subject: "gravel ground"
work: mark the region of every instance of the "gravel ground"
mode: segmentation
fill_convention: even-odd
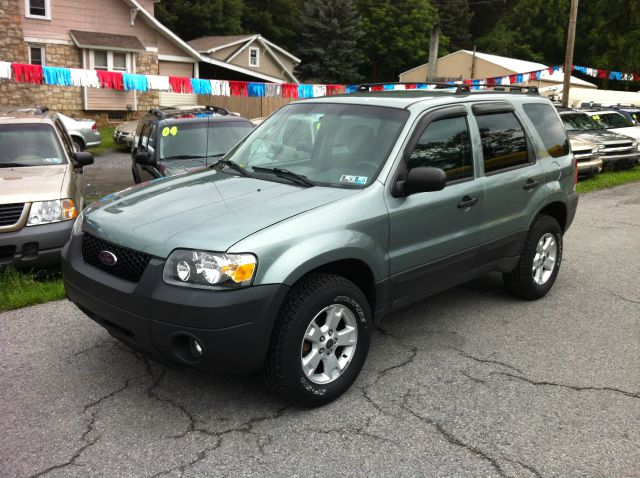
[[[582,196],[574,225],[565,237],[565,254],[558,280],[548,296],[537,302],[521,302],[505,294],[499,276],[493,274],[441,294],[386,318],[377,328],[366,366],[352,390],[330,405],[312,410],[291,407],[265,389],[259,376],[207,375],[184,369],[168,369],[140,357],[118,343],[69,303],[63,301],[0,314],[0,476],[59,476],[333,476],[594,476],[623,477],[640,476],[640,183]]]

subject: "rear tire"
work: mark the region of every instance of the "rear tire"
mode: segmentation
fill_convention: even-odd
[[[535,300],[543,297],[552,287],[556,279],[561,264],[563,243],[562,231],[556,219],[546,215],[540,215],[535,221],[529,231],[516,269],[511,272],[503,274],[504,285],[509,292],[517,297],[529,300]]]
[[[370,307],[362,291],[352,282],[342,277],[330,274],[316,273],[306,277],[292,287],[284,302],[273,330],[269,352],[263,372],[268,385],[286,400],[299,405],[310,407],[320,406],[330,402],[346,391],[356,379],[365,361],[369,348],[372,328]]]
[[[80,140],[76,138],[72,138],[74,152],[82,152],[84,149],[84,145]]]

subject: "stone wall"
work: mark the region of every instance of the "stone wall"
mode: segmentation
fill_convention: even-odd
[[[0,106],[30,106],[41,105],[74,117],[95,119],[100,126],[112,126],[120,121],[109,121],[108,112],[84,111],[83,106],[83,89],[79,87],[66,87],[28,84],[5,80],[0,80]],[[0,0],[0,32],[3,32],[0,53],[0,61],[28,63],[28,45],[24,40],[21,17],[18,2],[24,0]],[[82,68],[82,51],[73,45],[45,44],[45,64],[58,67]],[[145,52],[136,54],[136,72],[142,74],[158,74],[158,59],[156,53]],[[138,111],[126,112],[125,119],[134,119],[152,107],[157,107],[159,103],[157,91],[149,93],[138,93]]]

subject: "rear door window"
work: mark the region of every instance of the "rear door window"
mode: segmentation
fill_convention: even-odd
[[[497,172],[529,163],[526,137],[523,128],[513,112],[485,114],[476,117],[482,143],[485,174]]]
[[[534,103],[522,105],[525,113],[534,126],[543,142],[545,148],[550,156],[555,158],[565,156],[569,154],[569,141],[563,123],[558,117],[553,106],[545,104]]]

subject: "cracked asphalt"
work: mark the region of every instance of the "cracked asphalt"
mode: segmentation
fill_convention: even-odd
[[[191,370],[167,368],[144,359],[120,344],[68,302],[63,301],[0,314],[0,475],[8,477],[140,476],[159,477],[226,476],[510,476],[515,477],[640,476],[640,182],[582,196],[574,225],[566,235],[563,264],[555,286],[546,298],[532,303],[513,299],[502,290],[500,277],[493,274],[438,295],[386,318],[376,329],[368,361],[353,388],[341,398],[325,407],[309,410],[290,406],[266,390],[259,376],[207,375]]]

